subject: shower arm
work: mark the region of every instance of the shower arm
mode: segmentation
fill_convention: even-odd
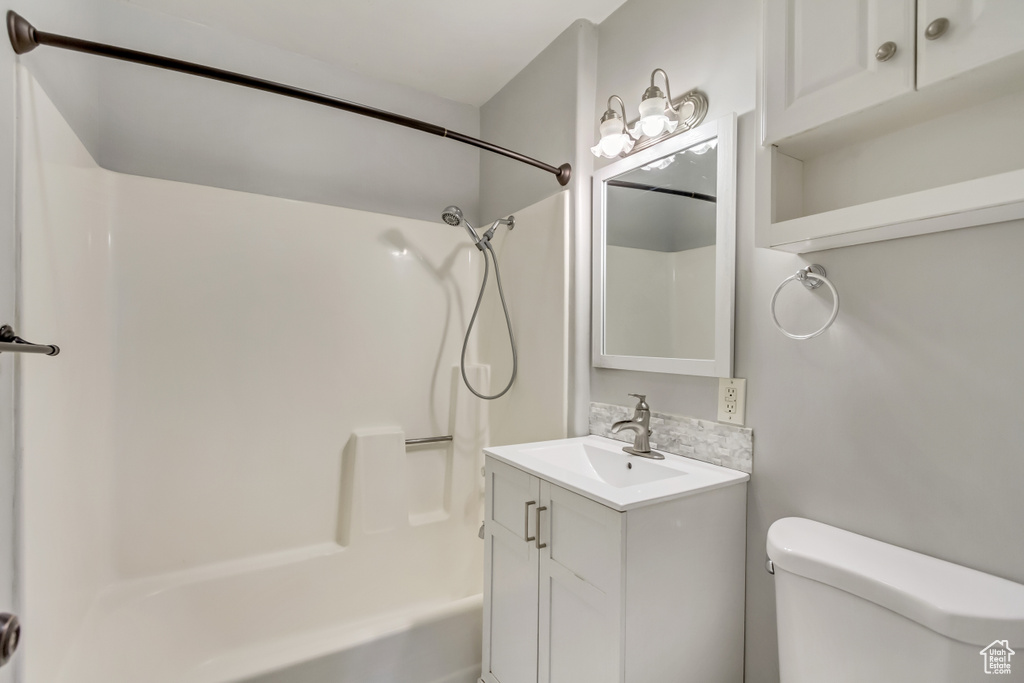
[[[556,167],[503,147],[426,122],[379,109],[278,83],[203,65],[100,43],[39,31],[14,11],[7,11],[7,27],[12,47],[17,54],[24,54],[42,45],[95,55],[183,73],[293,98],[353,113],[458,141],[535,167],[555,175],[560,185],[566,186],[571,177],[572,170],[569,162]]]

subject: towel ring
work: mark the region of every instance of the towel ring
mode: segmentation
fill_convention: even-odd
[[[825,270],[822,266],[816,264],[800,269],[797,273],[785,279],[775,291],[772,297],[770,307],[772,319],[778,330],[791,339],[806,340],[813,338],[821,334],[831,326],[837,317],[839,309],[839,295],[834,285],[827,279]],[[817,331],[803,335],[792,334],[783,328],[776,315],[776,302],[781,291],[788,283],[795,280],[799,281],[807,288],[813,290],[824,284],[831,290],[834,302],[833,310],[826,323]]]

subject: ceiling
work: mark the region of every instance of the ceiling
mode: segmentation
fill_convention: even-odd
[[[133,4],[222,29],[257,41],[324,61],[363,75],[412,87],[473,106],[483,105],[576,19],[600,23],[626,0],[216,0],[128,0]]]

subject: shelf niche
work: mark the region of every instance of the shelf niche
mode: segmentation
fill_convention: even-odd
[[[768,227],[759,234],[759,246],[802,253],[1024,218],[1024,90],[1015,89],[1012,93],[966,108],[935,116],[921,121],[920,116],[908,117],[914,124],[894,128],[908,119],[892,116],[869,137],[861,125],[857,135],[851,135],[838,124],[832,136],[821,130],[763,149],[758,177],[770,179],[770,216],[763,221]],[[961,100],[948,99],[947,105]]]

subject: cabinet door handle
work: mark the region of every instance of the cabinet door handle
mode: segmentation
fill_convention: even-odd
[[[536,526],[535,537],[537,549],[547,548],[547,543],[540,543],[541,527],[541,512],[549,509],[545,506],[541,506],[537,508],[536,520],[535,518]]]
[[[942,17],[930,22],[924,31],[926,40],[935,40],[943,36],[948,30],[950,26],[950,22],[948,18]]]
[[[889,41],[882,44],[878,49],[875,54],[876,59],[880,62],[884,62],[889,60],[897,53],[897,43]]]
[[[524,538],[526,542],[536,541],[536,536],[529,536],[529,509],[531,505],[536,505],[536,501],[528,501],[525,503],[524,524]]]

